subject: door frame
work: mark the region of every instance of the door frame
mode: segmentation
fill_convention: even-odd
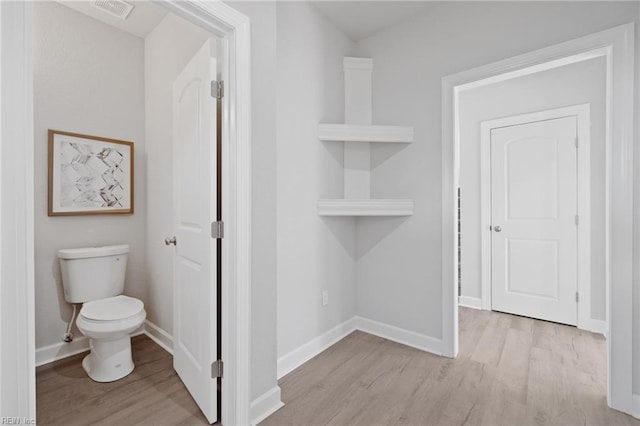
[[[0,387],[0,411],[5,415],[36,419],[35,364],[34,209],[33,155],[34,147],[33,123],[32,48],[33,10],[31,2],[0,2],[0,92],[2,99],[0,111],[0,232],[2,237],[0,241],[0,340],[13,343],[0,348],[0,383],[12,383],[12,389]],[[226,148],[222,161],[227,172],[224,183],[226,232],[223,260],[224,311],[222,319],[223,356],[226,362],[223,383],[222,422],[226,424],[250,424],[250,382],[251,220],[251,148],[250,21],[248,17],[222,2],[162,0],[159,4],[180,16],[225,40],[223,74],[226,84],[223,105],[223,144]]]
[[[630,23],[508,59],[444,77],[442,81],[442,313],[442,342],[444,355],[454,357],[458,354],[457,252],[456,245],[458,219],[456,191],[459,180],[460,142],[458,97],[462,91],[603,56],[607,62],[606,89],[606,274],[608,298],[607,379],[607,402],[610,407],[633,415],[633,367],[633,319],[633,265],[635,258],[633,249],[634,235],[633,205],[634,201],[633,183],[634,177],[634,24]]]
[[[498,128],[535,122],[570,117],[576,117],[577,123],[577,135],[579,142],[577,162],[577,213],[579,217],[579,223],[577,233],[577,290],[580,295],[577,313],[577,328],[603,333],[607,329],[601,325],[595,325],[591,320],[591,258],[590,244],[591,240],[590,189],[591,176],[590,171],[590,104],[584,104],[578,105],[484,121],[480,126],[481,137],[480,160],[480,189],[481,209],[480,215],[481,231],[481,301],[483,310],[492,310],[491,239],[492,234],[490,230],[491,222],[491,130]]]

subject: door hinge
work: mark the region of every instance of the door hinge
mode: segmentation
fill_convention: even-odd
[[[579,140],[577,136],[575,139],[575,147],[578,148],[579,148]]]
[[[216,221],[211,223],[211,237],[215,239],[222,239],[224,236],[224,222],[222,221]]]
[[[215,360],[211,365],[211,378],[222,378],[223,376],[223,361],[221,360]]]
[[[575,294],[575,301],[578,302],[579,302],[579,294],[577,291]]]
[[[579,225],[579,215],[576,214],[574,219],[576,227],[577,226]]]
[[[213,80],[211,82],[211,96],[216,99],[221,99],[224,95],[224,86],[223,81],[219,81]]]

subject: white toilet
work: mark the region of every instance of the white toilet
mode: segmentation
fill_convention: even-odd
[[[70,303],[83,303],[76,324],[79,330],[90,339],[90,354],[83,359],[82,366],[92,380],[99,382],[111,382],[124,377],[133,371],[134,367],[131,352],[130,334],[141,326],[146,317],[143,301],[123,295],[125,272],[129,249],[128,245],[109,246],[58,250],[58,256],[61,268],[65,300]]]

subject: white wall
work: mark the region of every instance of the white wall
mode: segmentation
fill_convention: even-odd
[[[351,53],[353,43],[306,2],[279,2],[277,6],[277,52],[278,64],[277,87],[277,214],[278,344],[278,357],[282,357],[341,323],[356,315],[355,276],[355,223],[353,218],[321,217],[317,215],[316,204],[319,198],[341,198],[343,194],[343,143],[320,142],[317,137],[317,123],[344,122],[344,91],[343,58]],[[324,290],[329,291],[329,304],[322,306],[320,293]]]
[[[59,342],[71,316],[71,306],[64,301],[56,252],[61,248],[127,243],[131,246],[124,293],[146,300],[146,286],[144,249],[146,205],[145,182],[144,88],[143,49],[142,40],[80,14],[54,2],[35,2],[34,7],[34,50],[35,158],[35,243],[36,349]],[[135,213],[131,215],[109,215],[54,217],[47,217],[47,129],[52,129],[133,141],[135,145]]]
[[[605,320],[606,291],[605,281],[605,100],[606,62],[604,58],[594,59],[507,81],[462,92],[459,99],[460,123],[460,168],[462,247],[462,296],[481,298],[481,235],[480,213],[481,209],[480,188],[480,125],[482,121],[580,104],[590,103],[591,113],[591,236],[591,301],[592,309],[591,319]]]
[[[277,387],[276,357],[276,311],[277,307],[276,292],[276,113],[275,109],[276,89],[276,4],[272,2],[241,2],[233,1],[228,4],[251,19],[251,61],[252,143],[252,274],[251,298],[251,399],[253,400]]]
[[[207,32],[170,13],[160,23],[144,40],[145,112],[147,175],[147,204],[149,208],[146,223],[146,266],[149,285],[145,305],[148,320],[152,322],[171,335],[173,334],[173,260],[174,250],[164,244],[164,238],[172,236],[175,231],[172,221],[173,208],[172,187],[173,148],[172,143],[172,86],[175,79],[195,53],[211,35]]]
[[[379,233],[377,244],[361,257],[358,263],[358,308],[362,316],[441,339],[442,296],[441,284],[441,77],[632,21],[638,19],[638,3],[619,2],[442,2],[420,15],[357,43],[356,53],[374,58],[374,122],[381,124],[405,124],[415,126],[415,142],[383,162],[390,154],[385,151],[372,152],[372,163],[379,164],[372,172],[373,196],[414,198],[416,214],[398,225],[393,232]],[[359,238],[369,238],[377,231],[374,227],[359,227]]]

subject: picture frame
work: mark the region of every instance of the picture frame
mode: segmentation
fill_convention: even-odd
[[[113,214],[134,214],[134,144],[133,142],[49,129],[48,134],[48,216],[63,216]]]

